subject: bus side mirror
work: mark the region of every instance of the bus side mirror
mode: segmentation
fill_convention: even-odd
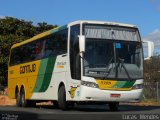
[[[79,48],[80,52],[85,52],[85,37],[86,36],[82,35],[77,36],[79,37]]]
[[[146,55],[148,56],[145,56],[144,60],[148,60],[149,59],[153,56],[154,52],[154,43],[150,41],[143,41],[143,44],[147,44],[147,49],[146,49],[148,54]],[[144,48],[143,50],[145,50]],[[146,46],[145,45],[145,47],[146,47]]]

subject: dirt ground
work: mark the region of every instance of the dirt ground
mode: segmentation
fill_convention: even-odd
[[[6,95],[0,95],[0,106],[12,106],[16,104],[16,100],[14,99],[7,98],[9,97]]]
[[[16,105],[16,100],[14,99],[10,99],[7,94],[8,94],[7,87],[6,89],[5,87],[4,92],[1,92],[0,97],[0,106],[9,106],[12,105],[10,106]]]

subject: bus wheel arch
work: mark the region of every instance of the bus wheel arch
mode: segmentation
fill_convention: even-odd
[[[21,85],[20,90],[21,93],[22,89],[24,89],[24,85]]]
[[[62,82],[61,81],[58,87],[58,93],[60,88],[60,87],[64,86],[65,87],[64,83]]]
[[[16,85],[15,90],[15,99],[17,97],[16,94],[20,92],[19,91],[18,85]]]

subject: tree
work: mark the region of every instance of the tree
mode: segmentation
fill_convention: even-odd
[[[46,31],[53,28],[53,26],[51,25],[49,25],[45,22],[41,22],[43,23],[38,23],[37,25],[37,29],[36,30],[40,33],[44,31]],[[58,27],[56,24],[54,27]]]
[[[160,56],[155,56],[153,57],[152,58],[152,59],[148,60],[147,59],[144,63],[144,77],[145,81],[150,82],[160,82]]]
[[[11,46],[16,43],[23,41],[34,36],[36,36],[35,35],[53,28],[57,27],[57,25],[47,25],[49,24],[45,23],[46,22],[38,23],[35,27],[31,21],[20,20],[16,18],[10,17],[6,17],[2,19],[0,19],[0,84],[7,85],[8,67],[8,63],[10,51]]]

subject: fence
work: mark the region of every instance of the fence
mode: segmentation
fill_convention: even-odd
[[[160,82],[145,82],[144,85],[143,94],[142,98],[143,96],[143,100],[153,100],[160,101]]]

